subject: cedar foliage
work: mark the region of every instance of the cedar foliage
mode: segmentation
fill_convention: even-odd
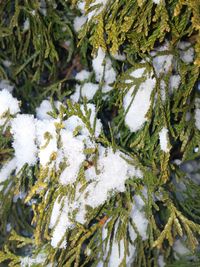
[[[145,174],[143,180],[129,179],[126,183],[126,192],[116,194],[100,207],[93,210],[88,207],[88,216],[86,225],[77,224],[74,229],[66,231],[65,237],[68,243],[66,249],[53,248],[50,244],[51,233],[48,226],[54,201],[59,196],[69,195],[73,198],[75,188],[69,186],[65,188],[59,184],[57,173],[52,172],[49,180],[45,181],[45,170],[41,170],[39,166],[24,166],[19,175],[13,175],[3,183],[3,188],[0,194],[0,262],[8,266],[20,266],[21,258],[27,255],[35,256],[42,251],[46,256],[45,263],[31,266],[47,266],[50,262],[55,266],[95,266],[104,259],[104,267],[107,266],[112,247],[113,232],[117,233],[117,241],[125,243],[125,254],[128,254],[128,242],[129,238],[128,227],[130,223],[129,215],[134,195],[142,195],[142,189],[146,186],[148,198],[145,203],[145,212],[149,222],[147,240],[143,242],[139,234],[136,241],[137,253],[133,265],[138,267],[149,266],[158,266],[158,256],[162,254],[168,267],[183,266],[200,266],[198,251],[200,228],[200,190],[192,180],[188,181],[186,174],[174,161],[178,159],[183,162],[199,160],[200,150],[194,153],[194,148],[200,145],[200,132],[194,125],[195,98],[198,97],[197,84],[199,78],[200,56],[200,4],[198,0],[163,0],[157,5],[151,0],[109,0],[103,8],[101,4],[93,5],[93,0],[84,0],[86,14],[99,9],[92,18],[85,23],[80,32],[76,33],[73,27],[74,18],[81,14],[77,8],[78,0],[48,0],[44,1],[18,0],[0,0],[0,75],[2,80],[7,78],[14,86],[14,94],[21,102],[22,112],[33,113],[42,100],[49,98],[67,103],[65,110],[54,110],[52,117],[77,115],[84,123],[93,137],[94,131],[89,120],[89,111],[83,114],[78,103],[74,105],[67,99],[74,92],[76,81],[73,74],[83,69],[93,70],[91,61],[100,47],[107,53],[118,75],[112,91],[108,93],[106,99],[100,89],[92,101],[98,109],[97,117],[102,119],[104,131],[95,142],[118,149],[129,155]],[[149,71],[153,71],[157,81],[156,87],[151,96],[151,106],[147,115],[149,120],[142,129],[133,134],[124,123],[123,97],[133,84],[138,87],[143,80],[131,78],[130,72],[143,66]],[[161,55],[173,54],[181,80],[179,87],[173,95],[169,96],[169,80],[174,68],[162,77],[166,82],[166,102],[162,101],[160,85],[161,78],[157,77],[152,65],[153,56],[149,53],[167,40],[169,44],[169,50],[157,52]],[[0,166],[13,157],[12,138],[9,129],[0,128]],[[178,46],[181,41],[188,41],[195,50],[195,59],[193,63],[188,64],[181,60]],[[186,238],[186,243],[191,252],[191,256],[178,259],[174,258],[173,245],[176,239],[181,237]],[[159,132],[164,125],[168,127],[171,150],[168,154],[159,149]],[[115,54],[120,51],[127,57],[121,62],[115,59]],[[108,231],[106,241],[102,241],[102,229],[105,224]],[[20,192],[26,193],[26,197],[13,202],[13,198]],[[183,184],[187,187],[184,194],[174,182]],[[84,174],[80,171],[78,179],[84,185]],[[105,260],[104,256],[104,245],[109,251]],[[28,19],[30,26],[25,30],[24,23]],[[126,267],[126,255],[120,265]],[[11,61],[11,66],[5,66],[5,60]],[[12,229],[9,233],[7,227],[8,222]],[[187,120],[188,111],[191,115],[191,120]],[[95,155],[95,150],[86,152]],[[182,194],[182,202],[177,195]],[[100,87],[104,84],[103,78]],[[128,79],[133,81],[127,84]]]

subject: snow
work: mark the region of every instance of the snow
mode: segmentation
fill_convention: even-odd
[[[67,131],[65,130],[61,130],[61,139],[63,151],[63,155],[66,159],[66,162],[67,166],[63,172],[61,173],[60,180],[61,184],[67,185],[66,184],[75,182],[79,172],[81,165],[85,159],[85,156],[83,152],[84,148],[84,144],[82,140],[77,137],[74,137],[72,132]]]
[[[81,12],[82,13],[84,14],[85,12],[85,2],[83,1],[78,1],[77,6],[78,8]]]
[[[124,61],[126,58],[126,57],[124,53],[122,54],[118,52],[114,54],[112,54],[112,56],[113,58],[120,61]]]
[[[165,74],[169,71],[172,66],[173,59],[173,55],[169,53],[169,43],[167,42],[165,42],[164,45],[158,46],[160,47],[155,48],[155,50],[150,53],[153,58],[152,62],[153,64],[153,66],[158,77],[159,77],[163,74]],[[158,54],[161,52],[165,53],[167,54]]]
[[[113,193],[120,192],[125,192],[125,181],[130,178],[135,176],[142,179],[142,174],[140,170],[129,164],[120,156],[124,155],[119,151],[113,152],[111,148],[105,148],[99,145],[99,154],[97,163],[98,169],[98,174],[95,170],[95,166],[90,166],[85,172],[85,177],[89,184],[85,191],[85,195],[80,195],[80,206],[78,216],[77,218],[81,218],[80,223],[85,223],[85,206],[88,205],[93,208],[95,208],[104,203]],[[112,166],[112,168],[109,167]]]
[[[30,26],[30,21],[28,17],[24,22],[23,29],[25,31],[29,30]]]
[[[191,43],[187,42],[182,42],[184,41],[180,42],[178,46],[181,59],[187,64],[192,63],[194,60],[194,48],[189,46],[191,46]]]
[[[46,100],[43,100],[40,105],[40,106],[36,108],[36,117],[41,120],[47,119],[51,119],[52,117],[46,113],[51,112],[52,112],[52,107],[50,101]]]
[[[70,99],[74,102],[78,102],[80,97],[80,90],[81,86],[77,84],[76,84],[75,88],[75,92],[70,96]]]
[[[105,260],[109,252],[109,247],[112,243],[111,253],[109,258],[108,267],[119,266],[124,258],[125,254],[124,243],[128,240],[121,239],[120,241],[116,240],[116,233],[119,226],[119,218],[115,225],[115,229],[113,237],[113,242],[111,243],[110,240],[107,243],[107,247],[104,242],[103,244],[104,254],[104,260]],[[146,233],[148,224],[148,220],[145,216],[144,212],[139,211],[135,205],[133,205],[132,208],[130,215],[130,218],[137,228],[143,240],[147,240],[147,235]],[[130,224],[129,222],[128,227],[129,236],[132,242],[128,242],[129,255],[126,255],[126,265],[127,267],[131,267],[133,263],[136,251],[136,246],[135,248],[134,242],[137,238],[137,234],[134,229],[131,223]],[[109,224],[109,220],[108,220],[102,229],[102,240],[106,241],[105,240],[107,237],[108,232],[107,227],[108,222]],[[97,266],[103,266],[103,264],[101,264]]]
[[[186,246],[184,245],[183,241],[179,240],[177,240],[174,242],[173,249],[175,252],[176,253],[179,255],[185,255],[190,254],[190,252]]]
[[[108,266],[110,267],[115,266],[120,266],[121,263],[124,257],[124,242],[122,239],[119,246],[118,242],[114,241],[112,244],[112,248]]]
[[[119,151],[113,152],[111,148],[105,148],[99,144],[98,151],[97,165],[98,173],[95,169],[95,166],[91,165],[85,171],[85,177],[87,184],[87,186],[84,191],[79,191],[81,184],[77,185],[75,196],[72,202],[66,197],[64,200],[65,204],[63,209],[61,212],[61,204],[55,202],[51,215],[50,228],[53,228],[56,223],[56,226],[53,231],[51,243],[55,248],[64,235],[66,230],[74,226],[70,218],[74,213],[76,221],[82,224],[86,223],[86,216],[87,212],[86,207],[88,206],[95,208],[102,204],[113,194],[117,192],[125,192],[125,181],[130,178],[135,177],[142,178],[142,172],[137,168],[127,162],[122,156],[125,157],[123,153]],[[83,161],[86,160],[85,156],[82,152],[83,148],[82,144],[74,140],[71,134],[70,140],[68,137],[69,143],[66,141],[65,148],[65,154],[70,153],[66,158],[71,160],[71,166],[69,163],[66,169],[66,173],[64,170],[64,179],[60,182],[63,184],[72,184],[76,181],[76,177]],[[138,219],[136,220],[136,224],[144,220],[143,213],[139,211],[137,215]],[[139,231],[145,231],[145,222],[139,226]],[[140,234],[145,239],[145,232]],[[74,151],[70,148],[74,146]],[[110,168],[111,164],[113,168]],[[64,247],[67,244],[63,244]]]
[[[100,5],[100,7],[96,8],[95,9],[90,11],[87,16],[88,17],[88,21],[94,16],[96,16],[103,10],[106,5],[108,1],[109,0],[96,0],[91,3],[93,4],[90,4],[90,6],[91,8],[96,5]]]
[[[20,257],[20,262],[21,260],[20,266],[23,267],[41,266],[43,266],[45,261],[47,257],[47,256],[44,252],[40,252],[38,255],[34,256],[30,256]],[[52,267],[52,266],[51,262],[50,264],[44,266],[48,267]]]
[[[145,216],[145,213],[139,210],[134,206],[133,206],[130,216],[134,223],[137,228],[137,229],[139,233],[142,238],[142,240],[146,240],[147,238],[147,232],[148,220]]]
[[[2,62],[4,66],[4,67],[9,68],[12,64],[12,62],[8,60],[3,60]],[[6,80],[4,80],[4,81],[8,81]],[[0,83],[1,85],[1,80]],[[8,88],[7,89],[9,92]],[[0,85],[0,87],[1,87],[1,86]],[[4,88],[4,87],[3,86],[3,88]],[[3,81],[3,80],[2,80],[2,81]]]
[[[137,69],[132,72],[131,73],[130,75],[134,78],[141,78],[144,73],[145,69],[146,68],[139,68]]]
[[[104,85],[102,88],[102,93],[107,93],[109,92],[114,88],[108,85]]]
[[[200,110],[199,106],[200,102],[199,104],[200,100],[199,102],[200,99],[197,99],[196,102],[195,117],[195,125],[199,131],[200,129]]]
[[[68,129],[70,131],[74,132],[74,131],[78,126],[81,128],[80,133],[85,136],[89,136],[90,134],[88,130],[85,125],[79,117],[75,115],[74,115],[70,117],[65,121],[63,122],[67,130]],[[100,135],[102,129],[102,125],[99,119],[96,119],[96,123],[95,120],[96,114],[96,110],[94,105],[92,104],[87,104],[87,110],[89,110],[91,111],[90,120],[91,127],[93,128],[94,122],[95,122],[95,130],[94,134],[96,138],[97,137]],[[85,106],[81,105],[81,110],[83,113],[84,116],[85,114],[84,107]]]
[[[165,263],[163,255],[159,255],[158,260],[158,267],[165,267],[166,265],[166,263]]]
[[[95,75],[96,80],[98,83],[103,82],[102,91],[103,93],[107,93],[111,90],[114,89],[110,85],[114,83],[116,79],[116,72],[112,66],[112,62],[111,62],[110,58],[108,58],[102,48],[100,47],[98,50],[96,57],[93,59],[92,64]],[[76,94],[76,98],[77,100],[77,96]]]
[[[5,89],[9,92],[12,93],[14,86],[12,85],[11,84],[9,80],[2,79],[4,80],[0,80],[0,90]]]
[[[16,166],[16,159],[14,158],[12,159],[3,165],[3,166],[0,170],[0,183],[1,183],[8,179],[12,172],[15,170]],[[1,191],[2,187],[0,184],[0,189]]]
[[[158,4],[159,4],[161,0],[153,0],[153,3]]]
[[[156,84],[156,79],[154,78],[149,77],[142,83],[141,84],[133,100],[133,93],[135,89],[135,85],[131,87],[131,88],[127,93],[124,98],[123,102],[123,106],[126,113],[127,109],[128,111],[125,117],[125,122],[132,132],[135,132],[141,129],[144,124],[148,119],[146,118],[146,114],[148,111],[150,107],[151,102],[150,101],[151,94]]]
[[[18,114],[13,120],[11,123],[11,133],[13,134],[13,138],[14,140],[12,145],[15,151],[15,155],[17,168],[18,172],[26,163],[29,165],[33,165],[35,164],[37,159],[36,155],[37,151],[37,147],[35,143],[36,133],[34,117],[31,115]]]
[[[47,113],[53,112],[53,110],[51,102],[48,100],[43,100],[40,105],[40,106],[36,108],[36,115],[37,119],[42,120],[50,120],[54,118]],[[57,101],[54,102],[55,108],[57,108],[59,110],[62,104],[61,102]]]
[[[105,242],[103,245],[104,252],[104,256],[103,258],[105,262],[107,256],[109,252],[109,248],[110,244],[112,246],[110,255],[109,256],[108,267],[119,266],[122,262],[124,258],[125,255],[124,242],[126,242],[126,240],[122,239],[120,241],[116,240],[116,231],[119,225],[119,221],[118,219],[115,225],[115,229],[112,242],[109,240],[106,247]],[[130,242],[128,243],[129,249],[129,255],[126,255],[126,265],[127,267],[131,267],[133,262],[136,249],[136,247],[132,244]],[[103,226],[102,231],[102,240],[106,241],[105,240],[107,237],[108,232],[107,227],[107,223]],[[133,243],[136,238],[137,236],[135,232],[131,226],[129,225],[130,231],[129,229],[129,234]],[[104,266],[103,263],[104,262],[99,262],[98,267]]]
[[[84,190],[80,191],[82,184],[76,184],[74,200],[67,197],[69,196],[62,197],[60,203],[57,199],[53,206],[49,227],[52,231],[51,245],[54,247],[66,248],[66,240],[62,240],[67,230],[74,227],[72,216],[75,216],[76,221],[83,224],[86,222],[87,206],[95,208],[103,204],[115,193],[125,191],[125,183],[127,179],[135,177],[142,178],[143,175],[139,168],[135,167],[134,164],[130,164],[131,159],[119,150],[113,151],[111,147],[105,147],[93,141],[90,133],[80,118],[74,115],[62,122],[62,126],[59,131],[56,126],[62,121],[50,117],[47,113],[53,110],[49,101],[45,99],[36,110],[36,120],[33,115],[19,114],[11,121],[11,133],[13,136],[14,159],[9,162],[1,170],[4,181],[16,168],[18,172],[26,164],[32,166],[38,162],[43,167],[48,167],[50,171],[53,168],[60,172],[59,182],[61,186],[72,185],[74,186],[81,167],[88,162],[94,162],[94,155],[96,158],[97,170],[93,164],[89,165],[84,171],[86,186]],[[145,238],[145,220],[143,212],[134,210],[132,215],[138,217],[134,219],[142,238]],[[94,123],[96,114],[96,110],[94,104],[87,104],[86,107],[89,112],[90,109],[90,122],[92,128]],[[99,119],[96,119],[95,137],[98,137],[102,129],[102,125]],[[83,152],[87,148],[94,149],[90,156]],[[0,92],[6,94],[6,97],[12,97],[8,91],[5,90]],[[82,104],[80,108],[84,116],[85,114],[85,108]],[[73,135],[78,126],[80,129],[77,135]],[[20,193],[14,200],[20,197],[26,197]],[[85,83],[87,89],[89,85],[94,86],[89,83]],[[62,169],[60,169],[61,163],[65,164]],[[135,252],[135,247],[133,246],[131,251]],[[57,102],[57,107],[62,103]],[[49,177],[49,171],[45,176]],[[18,106],[18,100],[14,99],[15,100]]]
[[[91,83],[86,83],[82,86],[81,91],[81,93],[82,97],[86,97],[89,101],[90,100],[93,98],[97,91],[99,87],[97,84]]]
[[[173,93],[174,91],[175,88],[176,90],[179,86],[181,81],[181,79],[180,75],[171,75],[170,77],[170,81],[169,85],[170,89],[170,93]]]
[[[10,92],[5,89],[4,88],[1,92],[0,90],[0,126],[4,124],[5,123],[5,119],[1,118],[5,115],[5,113],[9,111],[10,114],[13,115],[19,112],[20,111],[19,107],[19,103],[17,99],[12,96]]]
[[[75,17],[74,22],[74,28],[76,32],[79,32],[80,30],[87,20],[87,17],[83,16],[79,17]]]
[[[159,55],[161,56],[157,56],[153,58],[153,65],[156,73],[158,77],[163,73],[167,73],[172,65],[173,56],[171,55]]]
[[[168,129],[165,127],[163,127],[161,131],[159,133],[159,137],[161,150],[167,153],[169,152],[168,141]]]
[[[112,66],[111,60],[110,59],[106,57],[105,53],[101,47],[98,49],[97,56],[93,59],[92,63],[96,78],[96,81],[101,82],[102,79],[104,78],[106,84],[110,84],[114,82],[116,78],[116,73]]]
[[[39,146],[39,150],[38,155],[40,162],[40,164],[44,167],[48,164],[50,164],[51,158],[52,155],[57,152],[57,139],[56,128],[55,123],[58,121],[54,120],[37,120],[36,123],[36,129],[37,145]]]
[[[46,1],[44,0],[40,0],[40,5],[39,9],[41,13],[45,16],[47,15],[47,10]]]
[[[75,79],[79,81],[81,81],[88,80],[91,74],[89,71],[85,70],[82,70],[76,74]]]
[[[50,220],[50,224],[49,227],[54,230],[53,231],[52,235],[51,244],[54,248],[59,246],[59,248],[66,248],[66,246],[67,244],[65,239],[63,239],[64,236],[67,230],[68,229],[73,227],[73,225],[70,220],[68,215],[70,211],[70,205],[68,201],[67,197],[60,199],[60,201],[59,201],[58,197],[54,203],[54,204]]]
[[[97,182],[97,185],[91,184],[87,187],[92,190],[87,190],[91,197],[88,197],[87,202],[91,207],[96,207],[105,202],[109,195],[109,192],[113,190],[116,192],[121,192],[125,191],[125,181],[129,178],[135,176],[142,178],[142,173],[133,166],[129,165],[121,156],[121,154],[119,151],[113,152],[111,148],[99,147],[99,156],[97,164],[99,173],[97,174],[95,171],[95,166],[92,166],[86,170],[85,174],[86,180],[93,181]]]
[[[103,65],[105,57],[105,53],[101,47],[98,50],[97,55],[92,61],[92,65],[95,73],[96,79],[99,83],[100,82],[103,76],[104,71],[104,67]]]
[[[81,96],[87,98],[87,100],[92,100],[94,96],[98,90],[99,89],[99,85],[97,84],[93,84],[95,83],[87,82],[89,83],[84,83],[81,87],[80,85],[76,85],[76,89],[75,93],[71,96],[71,100],[75,101],[73,102],[78,102]]]
[[[82,14],[84,14],[88,21],[90,21],[90,20],[93,16],[97,16],[104,8],[107,3],[108,0],[96,0],[92,1],[88,7],[90,9],[91,9],[89,13],[85,14],[85,1],[78,1],[77,6],[79,10],[80,10]],[[101,5],[99,7],[93,8],[93,7],[97,5]]]

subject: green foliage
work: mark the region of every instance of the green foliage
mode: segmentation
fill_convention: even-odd
[[[199,77],[200,55],[200,5],[198,0],[161,0],[158,6],[151,0],[130,0],[110,1],[102,8],[102,4],[92,5],[93,0],[86,0],[85,11],[86,15],[93,11],[98,11],[84,25],[78,35],[73,28],[74,17],[81,14],[75,5],[81,1],[72,0],[46,1],[46,9],[40,5],[42,1],[5,0],[0,2],[0,79],[8,79],[14,86],[14,94],[21,102],[22,110],[32,114],[41,101],[50,96],[53,106],[53,99],[59,100],[66,104],[66,108],[62,107],[58,111],[54,105],[50,115],[61,120],[56,126],[57,133],[61,131],[63,120],[75,115],[81,120],[89,132],[91,139],[97,145],[86,149],[84,153],[92,157],[92,162],[86,160],[81,167],[76,182],[72,185],[63,186],[58,182],[60,173],[48,167],[44,168],[38,165],[31,167],[25,165],[18,175],[13,174],[1,184],[3,188],[0,192],[0,264],[4,263],[8,266],[19,266],[25,256],[36,258],[43,250],[46,256],[44,263],[32,264],[31,266],[47,266],[51,263],[55,266],[96,266],[101,261],[107,267],[112,250],[113,243],[124,244],[124,256],[120,265],[125,266],[130,244],[134,243],[130,236],[130,226],[138,233],[135,244],[137,251],[133,266],[142,267],[158,266],[158,256],[163,254],[168,267],[183,266],[199,266],[199,257],[195,252],[199,242],[200,226],[200,191],[195,182],[188,180],[184,171],[176,163],[177,158],[183,163],[190,160],[199,160],[200,151],[195,152],[194,148],[200,145],[200,132],[195,126],[195,100],[198,96],[196,88]],[[63,196],[67,196],[73,201],[77,187],[81,184],[79,191],[83,192],[88,185],[83,172],[93,164],[98,171],[98,153],[97,144],[119,150],[130,156],[130,164],[140,167],[144,174],[143,179],[132,178],[126,181],[126,192],[111,194],[109,199],[96,209],[87,206],[87,219],[84,225],[77,223],[73,213],[71,219],[75,225],[74,229],[68,229],[60,242],[67,240],[67,249],[54,248],[50,246],[51,235],[54,229],[48,229],[53,206],[58,197],[63,206],[64,204]],[[83,110],[79,103],[72,103],[69,98],[78,83],[74,78],[74,74],[84,68],[92,70],[92,55],[95,55],[100,46],[107,53],[118,75],[111,91],[103,95],[101,88],[104,83],[103,79],[99,86],[99,90],[92,101],[98,109],[93,126],[90,121],[91,111],[87,107],[87,99],[82,99]],[[134,86],[133,99],[145,77],[135,78],[130,74],[143,66],[148,74],[156,78],[156,85],[151,95],[151,105],[146,115],[148,119],[143,128],[134,133],[130,131],[124,120],[128,110],[124,111],[123,100],[129,89]],[[136,226],[130,218],[131,209],[135,202],[134,196],[141,196],[145,203],[144,211],[149,221],[147,233],[148,239],[143,241]],[[157,55],[173,55],[174,59],[173,66],[168,72],[158,76],[152,64],[154,57],[150,52],[166,40],[170,43],[167,51],[156,51]],[[13,157],[11,127],[0,127],[0,168]],[[187,256],[176,260],[173,250],[174,241],[184,237],[193,257],[193,263]],[[196,51],[194,64],[181,61],[179,45],[182,40],[189,41]],[[169,152],[162,151],[159,142],[159,132],[165,125],[169,130]],[[181,83],[173,94],[170,94],[170,78],[174,71],[176,65],[176,74],[180,75]],[[103,123],[103,129],[99,137],[95,137],[95,128],[98,117]],[[161,84],[162,79],[166,84],[165,92],[166,98],[163,102]],[[127,57],[121,61],[116,60],[115,56],[120,51]],[[45,137],[47,146],[52,137],[47,132]],[[73,135],[78,136],[81,130],[81,126],[74,130]],[[184,185],[187,190],[178,189],[175,183]],[[60,172],[65,168],[66,163],[64,159],[60,167]],[[8,121],[12,118],[9,113],[4,115]],[[107,231],[106,239],[102,239],[102,232]],[[24,193],[25,197],[20,200],[19,193]],[[147,200],[142,192],[147,189]],[[89,81],[94,82],[93,71]],[[6,65],[4,61],[11,61],[11,66]],[[57,155],[52,153],[52,161]],[[8,231],[9,225],[13,231]],[[188,114],[192,117],[188,121]]]

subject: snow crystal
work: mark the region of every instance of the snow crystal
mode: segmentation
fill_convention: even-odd
[[[109,197],[111,193],[125,191],[125,181],[129,178],[135,177],[142,178],[142,174],[140,170],[129,164],[121,155],[125,156],[122,152],[117,151],[114,153],[111,148],[105,148],[99,145],[99,152],[97,165],[98,167],[97,174],[94,165],[85,170],[85,177],[88,182],[88,185],[84,191],[79,191],[81,184],[77,186],[74,200],[71,204],[66,197],[64,207],[61,212],[61,204],[55,202],[52,212],[50,224],[50,228],[52,228],[56,225],[53,232],[52,242],[52,246],[57,246],[62,237],[67,229],[73,227],[73,225],[70,219],[70,215],[76,210],[76,221],[80,223],[84,224],[86,219],[86,205],[95,208],[104,203]],[[71,141],[66,135],[65,154],[72,152],[66,158],[71,160],[74,163],[66,167],[66,172],[62,183],[66,184],[75,182],[78,171],[82,163],[86,159],[82,152],[83,147],[81,143],[76,143],[74,139],[71,134]],[[137,212],[138,220],[143,220],[143,212]],[[144,223],[137,227],[142,230],[141,231],[145,229]],[[145,233],[141,234],[144,238]],[[69,145],[67,139],[68,139],[70,144]],[[74,151],[70,148],[73,147]],[[110,168],[111,164],[113,168]]]
[[[112,56],[113,58],[120,61],[124,61],[126,58],[125,54],[123,54],[125,53],[121,54],[117,52],[118,53],[112,54]]]
[[[106,84],[111,84],[115,81],[116,77],[116,73],[113,67],[112,66],[111,60],[109,59],[107,59],[106,62],[105,68],[105,72],[104,79]]]
[[[91,5],[90,3],[90,7],[93,7],[95,5],[100,5],[100,7],[96,8],[95,9],[90,11],[87,15],[88,19],[88,22],[93,16],[97,16],[104,8],[107,3],[108,0],[95,0],[94,3],[93,1]]]
[[[146,68],[141,68],[137,69],[132,72],[131,73],[130,75],[134,78],[141,78],[144,73],[145,69]]]
[[[30,22],[28,17],[24,22],[23,29],[25,31],[29,30],[30,26]]]
[[[161,80],[160,83],[160,92],[162,101],[165,102],[166,98],[166,84],[164,80]],[[157,93],[156,95],[156,100],[157,98]]]
[[[148,221],[146,217],[145,218],[145,213],[141,211],[139,211],[134,205],[131,212],[131,216],[130,216],[132,219],[137,228],[138,231],[142,238],[142,240],[148,239],[147,238],[147,231]]]
[[[47,257],[47,255],[45,253],[41,252],[36,256],[34,257],[32,256],[31,258],[30,256],[20,257],[20,262],[21,262],[20,266],[23,267],[29,267],[34,266],[38,265],[36,266],[41,266],[41,263],[43,267],[45,261]],[[52,267],[52,266],[51,262],[50,264],[44,266],[48,267]]]
[[[134,98],[132,97],[135,87],[134,85],[127,93],[124,98],[123,102],[123,106],[125,110],[126,111],[129,107],[129,109],[125,117],[125,122],[132,132],[135,132],[142,128],[143,124],[147,121],[146,114],[148,112],[150,105],[150,99],[152,91],[155,86],[156,82],[155,78],[147,78],[145,82],[141,83],[141,84]]]
[[[29,12],[34,16],[35,16],[36,12],[37,11],[33,10]]]
[[[82,70],[76,74],[75,79],[79,81],[83,81],[89,79],[89,78],[91,74],[89,71],[86,70]]]
[[[167,264],[164,262],[164,258],[163,255],[159,255],[158,260],[158,267],[163,267]]]
[[[3,60],[2,62],[4,66],[5,67],[9,68],[11,66],[12,62],[8,60]],[[7,90],[9,91],[11,90],[8,90],[8,87]],[[3,80],[6,81],[8,80]],[[1,85],[1,81],[0,83]],[[3,88],[5,88],[4,86]]]
[[[81,91],[81,93],[82,97],[86,97],[89,101],[90,100],[93,98],[99,87],[97,84],[91,83],[86,83],[82,86]]]
[[[59,248],[66,248],[66,240],[60,241],[62,240],[65,234],[66,230],[72,227],[72,224],[68,217],[69,207],[68,199],[67,198],[63,199],[59,203],[57,198],[54,204],[50,221],[50,225],[49,226],[50,228],[54,228],[53,231],[51,242],[51,245],[54,247],[58,247],[59,244]]]
[[[168,129],[165,127],[163,127],[161,131],[159,133],[159,138],[160,142],[161,150],[167,153],[168,151],[169,153],[168,142]]]
[[[162,74],[165,73],[167,73],[170,69],[172,65],[173,57],[173,55],[171,54],[167,54],[167,53],[163,55],[159,55],[159,52],[164,52],[169,50],[169,43],[167,42],[165,42],[165,44],[156,48],[155,50],[150,53],[153,58],[153,62],[152,60],[153,66],[158,77]]]
[[[11,124],[11,132],[13,135],[14,140],[12,145],[15,151],[16,162],[17,166],[17,170],[20,170],[23,166],[25,164],[33,165],[36,163],[37,157],[36,158],[37,148],[35,143],[36,133],[34,117],[31,115],[18,114],[16,118],[14,118]]]
[[[12,228],[11,223],[8,223],[6,226],[6,231],[9,232],[13,229]]]
[[[8,110],[10,114],[13,115],[19,112],[20,111],[19,107],[19,103],[17,99],[12,96],[6,89],[2,89],[4,90],[0,91],[0,117],[2,117]],[[5,119],[0,119],[0,125],[2,125],[5,121]]]
[[[43,100],[38,108],[36,108],[36,117],[41,120],[46,119],[51,119],[52,117],[46,113],[51,112],[52,112],[52,107],[50,101],[46,100]]]
[[[85,206],[88,205],[94,208],[102,204],[107,200],[111,193],[116,192],[125,192],[125,181],[129,178],[135,176],[142,179],[142,174],[140,170],[129,164],[121,157],[121,153],[119,151],[113,152],[111,148],[105,148],[100,146],[99,148],[98,165],[97,163],[98,169],[98,173],[96,173],[95,166],[90,166],[85,172],[85,177],[90,184],[87,187],[85,191],[85,195],[81,195],[79,200],[80,202],[80,208],[76,220],[81,223],[85,223]],[[109,167],[112,165],[112,168]]]
[[[111,267],[116,266],[120,266],[120,264],[122,261],[124,257],[124,240],[120,240],[120,246],[117,241],[115,241],[112,243],[112,247],[111,254],[109,258],[109,262],[108,266]]]
[[[65,170],[61,173],[60,180],[61,184],[66,184],[75,182],[76,179],[81,166],[81,165],[85,159],[85,155],[83,153],[84,148],[84,144],[82,140],[77,137],[74,137],[72,132],[69,132],[65,130],[61,130],[61,134],[62,147],[64,152],[63,154],[66,159],[67,166],[66,166]]]
[[[192,63],[194,60],[194,49],[193,47],[189,47],[192,45],[188,42],[180,42],[178,46],[181,59],[186,63]]]
[[[80,90],[81,86],[77,84],[76,84],[75,88],[75,92],[70,96],[70,99],[74,102],[78,102],[80,97]]]
[[[85,13],[85,2],[83,1],[78,1],[77,5],[78,9],[82,12],[80,13]]]
[[[74,102],[78,102],[78,101],[80,97],[80,96],[85,97],[86,97],[88,101],[89,100],[93,99],[94,96],[99,88],[99,85],[97,84],[92,83],[88,82],[89,83],[85,83],[82,85],[84,86],[76,85],[76,89],[75,94],[71,96],[71,98]]]
[[[97,81],[100,82],[104,76],[105,82],[106,84],[110,84],[114,82],[116,78],[116,73],[112,66],[111,60],[110,59],[106,57],[105,53],[102,48],[99,48],[98,51],[96,58],[93,59],[92,63],[96,78]]]
[[[103,250],[104,248],[104,261],[105,261],[108,255],[109,251],[109,247],[108,245],[111,244],[112,244],[111,253],[109,256],[108,267],[119,266],[124,258],[125,254],[124,244],[125,240],[123,240],[123,239],[118,242],[116,239],[116,231],[118,227],[119,223],[119,219],[115,225],[115,230],[112,243],[111,243],[109,239],[109,242],[107,242],[107,247],[104,242]],[[134,259],[134,256],[136,248],[132,243],[129,243],[129,255],[126,255],[126,265],[127,267],[131,267]],[[106,229],[107,224],[105,224],[102,229],[102,240],[105,240],[107,237],[108,232],[107,227]],[[130,228],[129,234],[131,237],[133,243],[137,236],[135,232],[132,227],[128,227]],[[98,267],[104,266],[103,265],[103,263],[101,261],[98,265]]]
[[[142,191],[141,190],[143,197],[143,198],[141,196],[139,195],[135,195],[134,198],[136,207],[140,210],[144,207],[145,203],[143,199],[147,199],[148,198],[147,193],[147,188],[144,187]]]
[[[76,17],[74,20],[74,28],[76,32],[79,32],[82,27],[85,23],[87,19],[87,17],[83,16],[79,17]]]
[[[158,4],[159,4],[161,0],[153,0],[153,3]]]
[[[50,112],[53,112],[53,109],[51,104],[49,100],[43,100],[40,105],[40,106],[36,108],[36,117],[40,120],[49,120],[53,119],[53,117],[47,114]],[[55,107],[59,110],[61,105],[62,105],[62,103],[58,101],[55,101],[54,103]]]
[[[159,76],[163,73],[167,73],[172,65],[173,56],[171,55],[159,55],[161,56],[157,56],[153,58],[153,65],[157,75]]]
[[[183,255],[190,254],[190,251],[188,249],[181,240],[176,240],[174,243],[173,248],[176,253],[180,255]]]
[[[12,159],[8,162],[4,164],[0,171],[0,183],[1,183],[8,179],[12,172],[15,170],[16,166],[16,159],[14,158]],[[0,189],[1,191],[2,187],[0,184]]]
[[[97,54],[97,55],[92,61],[93,68],[95,72],[96,78],[96,80],[100,82],[103,76],[104,70],[104,68],[103,64],[105,57],[105,53],[102,48],[99,48]]]
[[[135,176],[142,177],[142,173],[133,166],[128,164],[121,156],[121,154],[119,151],[113,152],[111,148],[106,149],[103,147],[99,147],[98,170],[100,174],[96,174],[95,170],[95,166],[92,166],[85,171],[85,176],[88,181],[92,180],[97,182],[97,184],[94,183],[89,185],[87,189],[90,196],[87,200],[88,205],[92,207],[96,207],[105,202],[108,197],[108,193],[112,190],[117,192],[121,192],[125,191],[125,181],[129,178]]]
[[[19,200],[23,200],[22,199],[24,200],[26,196],[26,193],[25,192],[21,192],[21,190],[18,194],[14,195],[13,200],[14,204],[15,203]]]
[[[195,124],[198,130],[200,130],[200,109],[198,108],[196,108],[195,111]]]
[[[121,264],[124,257],[125,250],[124,247],[124,242],[126,242],[127,241],[122,239],[118,242],[115,238],[116,238],[116,232],[119,225],[119,219],[115,225],[115,230],[113,238],[112,246],[108,264],[109,267],[118,266]],[[133,222],[136,226],[141,236],[142,236],[143,240],[147,239],[147,234],[146,234],[148,222],[147,218],[145,217],[143,212],[138,211],[134,205],[133,207],[130,216]],[[128,225],[129,235],[129,236],[131,240],[128,245],[129,253],[129,255],[126,255],[126,265],[127,267],[131,267],[134,260],[135,253],[136,249],[135,245],[132,243],[136,240],[137,236],[137,235],[134,229],[131,224]],[[102,231],[102,240],[106,240],[108,232],[107,227],[107,223],[110,221],[106,221],[108,222],[103,226]],[[111,243],[109,241],[106,248],[104,242],[104,260],[105,260],[107,256],[109,251],[109,247],[107,246]]]
[[[173,93],[174,89],[177,89],[179,87],[181,80],[181,79],[180,75],[171,75],[170,78],[170,84],[169,85],[170,89],[170,93]]]
[[[106,84],[106,86],[105,84],[102,88],[102,93],[107,93],[109,92],[114,88],[110,86]]]
[[[47,15],[47,10],[46,1],[44,0],[40,0],[40,5],[39,9],[41,13],[45,16]]]

